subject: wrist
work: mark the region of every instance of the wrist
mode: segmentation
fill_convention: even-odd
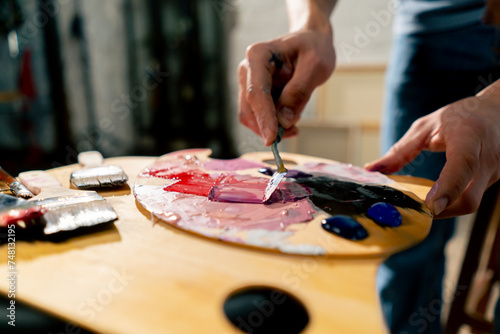
[[[316,15],[310,15],[306,21],[302,28],[307,30],[311,30],[320,32],[326,34],[333,35],[333,31],[332,26],[329,19],[329,16],[327,16],[323,13],[319,13]]]
[[[301,30],[311,30],[327,34],[332,35],[332,27],[330,21],[330,16],[333,10],[335,4],[335,0],[287,0],[287,5],[288,11],[290,32],[295,32]]]

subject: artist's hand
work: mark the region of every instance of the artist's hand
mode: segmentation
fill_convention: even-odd
[[[441,172],[439,178],[429,192],[425,201],[427,205],[432,211],[437,219],[471,213],[477,210],[483,195],[487,188],[500,178],[500,101],[499,96],[500,80],[475,96],[464,99],[446,106],[416,121],[402,138],[381,158],[365,166],[369,170],[390,173],[396,172],[414,159],[421,151],[426,150],[436,152],[445,151],[447,161]]]
[[[284,138],[296,135],[299,131],[295,126],[306,103],[309,99],[314,89],[325,81],[333,71],[335,64],[335,55],[331,28],[328,22],[328,29],[321,29],[305,28],[282,36],[267,42],[253,44],[247,50],[245,59],[240,63],[238,72],[239,80],[239,121],[262,137],[266,146],[270,145],[276,138],[278,123],[285,128]]]

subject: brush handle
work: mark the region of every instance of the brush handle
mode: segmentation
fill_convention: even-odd
[[[85,167],[94,167],[103,165],[103,157],[100,152],[96,151],[86,151],[88,152],[83,152],[78,154],[78,163]]]
[[[63,196],[71,196],[84,194],[89,193],[95,193],[95,191],[91,191],[71,189],[61,185],[61,183],[54,177],[50,174],[44,171],[36,170],[38,171],[32,171],[20,173],[19,177],[26,186],[36,195],[33,199],[36,200],[40,200],[48,198]]]
[[[83,227],[93,226],[102,223],[113,221],[117,219],[117,215],[109,203],[94,191],[85,191],[69,189],[62,186],[60,182],[50,174],[43,171],[31,171],[22,173],[18,176],[37,194],[33,199],[38,205],[47,210],[44,216],[46,224],[44,228],[44,234],[51,234],[62,231],[68,231]]]
[[[46,172],[39,170],[35,170],[37,171],[32,171],[20,173],[19,177],[23,183],[33,194],[38,195],[43,191],[41,190],[50,189],[63,189],[61,183],[54,177]]]
[[[4,183],[8,185],[8,186],[13,194],[17,197],[21,197],[26,199],[31,198],[35,195],[27,189],[24,185],[13,177],[1,167],[0,168],[0,181],[6,182]]]

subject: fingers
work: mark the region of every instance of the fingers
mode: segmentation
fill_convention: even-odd
[[[500,118],[497,104],[476,97],[472,97],[455,102],[442,108],[416,121],[404,136],[389,151],[385,156],[364,166],[369,170],[387,173],[395,172],[411,161],[424,149],[435,152],[446,151],[446,161],[438,179],[428,193],[425,202],[434,214],[435,218],[444,218],[473,212],[477,210],[485,190],[500,178],[500,125]],[[471,105],[475,106],[472,110]]]
[[[283,139],[294,137],[298,135],[299,134],[299,130],[296,126],[292,126],[290,129],[286,129],[282,138],[285,138]]]
[[[407,164],[414,160],[425,147],[433,132],[434,125],[426,119],[420,119],[414,123],[403,137],[391,147],[385,155],[377,160],[366,164],[364,168],[370,171],[378,171],[382,173],[389,174],[399,171],[401,169]]]
[[[484,193],[493,182],[489,182],[488,178],[486,173],[478,173],[474,179],[472,180],[458,199],[444,209],[439,214],[435,215],[435,219],[439,219],[457,216],[467,214],[474,212],[478,209]],[[436,204],[425,202],[434,212],[436,209]]]
[[[279,124],[281,124],[286,130],[290,129],[295,126],[295,125],[298,121],[300,119],[300,115],[303,107],[303,105],[301,109],[294,108],[296,109],[292,109],[288,107],[282,107],[278,109],[277,113],[277,117]]]
[[[257,123],[250,106],[247,101],[246,97],[247,85],[246,87],[247,79],[247,61],[243,60],[239,65],[238,71],[239,87],[238,99],[239,103],[238,118],[241,123],[249,128],[258,135],[261,136],[260,130]]]
[[[256,123],[259,130],[259,134],[263,139],[266,146],[270,145],[276,137],[277,131],[278,121],[276,117],[276,111],[271,92],[273,84],[273,76],[275,68],[275,64],[270,61],[273,55],[271,48],[267,45],[262,43],[258,43],[251,46],[247,51],[247,60],[246,101],[251,108]]]
[[[426,203],[436,216],[443,212],[445,208],[456,201],[462,194],[463,203],[467,202],[475,206],[473,196],[477,196],[478,191],[484,190],[487,185],[489,178],[488,173],[486,181],[478,172],[480,165],[479,159],[481,151],[480,146],[480,141],[476,134],[466,132],[457,134],[449,134],[447,140],[446,154],[447,162],[443,168],[439,178],[431,189],[426,199]],[[475,181],[469,187],[467,193],[464,193],[469,184],[476,175]],[[469,207],[463,207],[463,211],[468,211]]]
[[[280,123],[285,129],[289,129],[297,123],[304,107],[309,100],[315,88],[327,80],[333,70],[334,64],[325,62],[315,53],[311,52],[306,54],[300,55],[297,61],[293,75],[290,80],[284,88],[277,104],[278,108],[277,117]]]
[[[314,89],[328,78],[335,65],[335,53],[333,47],[331,33],[312,31],[306,30],[288,34],[268,42],[252,44],[246,51],[246,60],[241,63],[239,69],[239,118],[241,122],[263,138],[265,144],[270,145],[276,137],[278,125],[278,120],[287,131],[284,136],[292,136],[297,134],[296,124],[305,105],[308,101]]]

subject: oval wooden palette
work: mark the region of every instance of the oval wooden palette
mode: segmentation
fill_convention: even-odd
[[[234,245],[255,248],[267,251],[305,255],[345,257],[369,257],[385,255],[400,251],[421,241],[428,235],[433,217],[420,197],[408,190],[417,191],[423,198],[432,182],[408,177],[387,178],[381,174],[358,170],[358,179],[374,180],[379,183],[400,190],[422,204],[422,212],[410,209],[397,208],[403,219],[402,225],[396,228],[382,227],[362,214],[353,216],[367,230],[369,235],[366,239],[358,241],[348,240],[325,231],[321,226],[321,221],[330,215],[316,208],[311,221],[291,224],[283,229],[270,231],[262,228],[240,229],[236,226],[220,228],[211,224],[195,224],[183,223],[187,220],[195,221],[184,212],[176,209],[176,193],[165,191],[165,185],[173,182],[150,173],[165,167],[174,168],[189,164],[194,165],[197,169],[209,174],[220,173],[230,173],[263,177],[268,177],[258,172],[259,166],[274,167],[272,152],[261,152],[246,154],[237,160],[218,160],[210,158],[211,149],[195,149],[173,152],[160,157],[137,176],[134,186],[134,194],[138,202],[155,217],[162,221],[185,231]],[[335,165],[335,170],[348,170],[351,166],[325,159],[283,152],[282,156],[288,169],[302,169],[304,165],[320,163]],[[192,207],[200,206],[199,218],[201,222],[208,214],[203,213],[203,207],[209,200],[201,196],[182,194],[182,198],[197,197]],[[241,169],[235,167],[237,161],[241,167],[246,161],[249,168]],[[256,209],[265,204],[254,204]],[[332,174],[332,177],[344,176]],[[240,204],[232,203],[228,206]],[[193,216],[192,210],[189,215]]]

